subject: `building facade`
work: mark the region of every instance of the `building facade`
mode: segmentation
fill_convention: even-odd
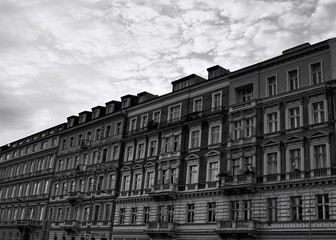
[[[218,65],[208,68],[208,79],[193,74],[172,82],[172,92],[159,96],[144,92],[134,95],[123,96],[120,101],[112,101],[75,116],[69,117],[67,123],[53,133],[57,138],[57,146],[49,150],[55,154],[52,171],[31,180],[34,197],[30,204],[38,210],[27,210],[26,218],[18,218],[22,203],[14,192],[22,192],[20,186],[12,166],[28,163],[31,158],[26,157],[12,158],[13,153],[21,148],[16,142],[1,148],[1,227],[0,239],[44,239],[55,240],[114,239],[118,240],[155,239],[336,239],[336,158],[335,141],[336,99],[336,39],[330,39],[313,45],[308,43],[283,51],[282,55],[232,72]],[[43,196],[36,182],[49,179],[48,188],[43,188],[47,195]],[[25,224],[29,224],[29,235],[25,235]],[[49,156],[46,151],[42,156]],[[23,223],[19,220],[30,220]]]

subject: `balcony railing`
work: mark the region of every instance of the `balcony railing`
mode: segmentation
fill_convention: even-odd
[[[250,101],[244,102],[233,105],[229,108],[229,112],[237,111],[238,110],[242,110],[255,107],[256,103],[255,99]]]
[[[35,228],[40,227],[44,224],[43,223],[42,221],[30,220],[18,220],[15,222],[15,226],[18,228]]]
[[[220,220],[217,224],[217,230],[224,231],[255,231],[256,229],[256,221],[252,220]]]
[[[78,164],[76,167],[76,173],[81,173],[86,171],[86,165],[82,164]]]
[[[170,200],[176,199],[177,196],[178,186],[176,183],[167,183],[163,184],[157,184],[152,188],[152,192],[150,194],[153,198],[155,200],[167,200],[172,199]]]
[[[146,224],[146,231],[174,231],[175,227],[175,223],[171,222],[150,222]]]
[[[251,193],[255,192],[256,188],[256,176],[253,172],[253,174],[246,174],[230,176],[222,176],[220,177],[221,181],[221,185],[220,188],[225,192],[223,193],[227,195],[238,194]]]
[[[77,203],[82,202],[82,201],[84,197],[84,193],[83,193],[79,191],[74,191],[76,192],[69,192],[68,197],[68,201],[71,203]]]

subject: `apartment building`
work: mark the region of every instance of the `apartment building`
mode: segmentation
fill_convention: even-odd
[[[105,104],[105,107],[99,106],[92,108],[92,111],[86,111],[82,112],[77,116],[72,116],[68,117],[66,127],[60,134],[60,141],[50,195],[48,221],[50,221],[50,239],[54,240],[59,239],[101,239],[105,240],[109,239],[112,233],[113,227],[111,223],[114,215],[114,205],[115,197],[119,176],[119,162],[122,145],[121,141],[124,123],[124,116],[121,111],[121,103],[116,101],[112,101]]]
[[[50,189],[53,174],[59,139],[59,132],[63,130],[64,125],[63,124],[44,130],[38,133],[11,143],[0,148],[0,239],[12,240],[47,239],[49,228],[49,222],[45,221],[47,212]]]
[[[15,172],[24,170],[11,170],[15,164],[30,164],[35,155],[12,157],[27,146],[34,146],[33,139],[35,135],[12,143],[1,148],[0,174],[1,218],[0,239],[98,240],[175,239],[336,239],[336,175],[335,126],[336,52],[336,39],[331,39],[312,45],[308,43],[283,51],[279,56],[232,72],[218,65],[208,68],[208,79],[193,74],[172,82],[172,92],[161,96],[145,92],[121,97],[121,101],[113,101],[70,117],[51,134],[51,129],[39,133],[36,143],[43,145],[47,138],[49,148],[36,155],[37,167],[39,158],[57,152],[50,172],[23,178],[32,185],[33,197],[19,200],[21,196],[12,193],[19,192],[22,176],[18,182]],[[49,180],[48,188],[38,187],[39,180]],[[20,218],[24,205],[26,218]],[[55,138],[55,146],[49,144]]]

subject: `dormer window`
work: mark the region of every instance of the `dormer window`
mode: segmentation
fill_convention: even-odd
[[[109,114],[113,112],[114,110],[114,105],[112,104],[113,105],[108,105],[106,108],[106,114]]]
[[[125,99],[123,100],[122,101],[122,108],[126,108],[129,107],[130,104],[128,103],[130,102],[129,99]]]
[[[100,117],[99,116],[100,110],[98,109],[99,110],[95,110],[93,113],[93,119]]]
[[[86,115],[81,115],[79,121],[79,123],[84,123],[86,120]]]
[[[74,119],[69,119],[68,122],[67,127],[72,127],[74,124]]]

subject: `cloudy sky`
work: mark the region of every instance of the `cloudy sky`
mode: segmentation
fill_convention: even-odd
[[[206,77],[206,68],[218,64],[231,70],[237,69],[280,54],[282,50],[307,42],[314,43],[336,36],[336,0],[166,0],[0,0],[0,145],[2,145],[66,121],[66,117],[105,103],[111,100],[120,100],[121,96],[146,91],[161,95],[171,91],[170,82],[193,73]]]

